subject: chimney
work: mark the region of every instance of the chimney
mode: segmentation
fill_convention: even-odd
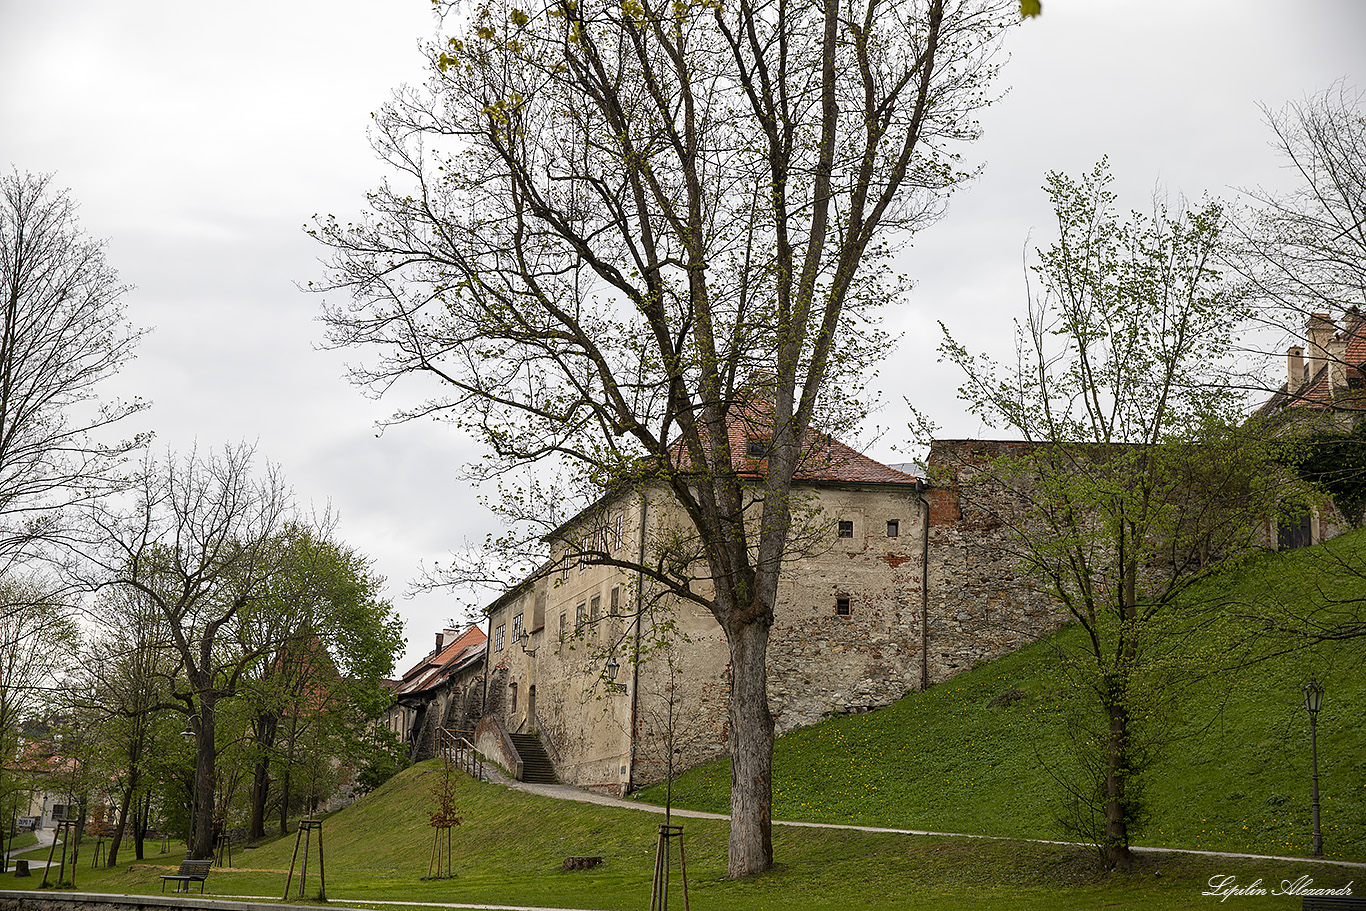
[[[1330,388],[1335,398],[1340,390],[1344,390],[1348,387],[1346,357],[1347,339],[1339,337],[1329,341],[1327,347],[1328,359],[1328,375],[1330,379]]]
[[[435,652],[438,653],[443,649],[444,635],[441,631],[435,634]]]
[[[1293,395],[1297,393],[1304,384],[1305,378],[1305,367],[1303,355],[1303,349],[1299,346],[1291,346],[1287,353],[1287,393]]]
[[[1328,358],[1328,346],[1335,333],[1335,327],[1327,313],[1313,313],[1307,321],[1306,333],[1308,345],[1308,381],[1313,382],[1322,368],[1326,365]]]

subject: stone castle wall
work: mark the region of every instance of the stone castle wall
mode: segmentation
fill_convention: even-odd
[[[968,440],[934,442],[927,465],[931,486],[925,497],[930,500],[928,650],[931,683],[939,682],[983,662],[990,661],[1050,634],[1066,621],[1066,611],[1038,581],[1022,570],[1012,549],[1010,521],[1019,518],[1023,503],[1013,490],[992,480],[983,470],[994,458],[1020,454],[1026,443]]]
[[[1016,570],[993,493],[974,483],[971,452],[937,452],[942,463],[965,460],[920,498],[914,485],[823,485],[802,490],[805,517],[783,570],[768,651],[770,705],[779,734],[838,713],[866,712],[1016,648],[1055,630],[1062,620],[1050,598]],[[489,707],[510,731],[539,731],[563,781],[607,791],[622,791],[663,779],[671,759],[683,768],[726,750],[728,732],[729,656],[724,635],[708,611],[698,604],[654,600],[657,591],[634,575],[610,567],[573,565],[552,573],[518,596],[502,600],[490,616],[491,647],[503,625],[505,646],[494,654]],[[633,494],[603,508],[631,555],[678,534],[684,517],[661,490]],[[532,656],[510,642],[515,624],[529,631]],[[616,687],[609,686],[602,669],[612,654],[621,662]],[[928,506],[928,566],[921,564]],[[928,596],[922,600],[921,573],[928,571]],[[651,605],[636,619],[636,604]],[[577,611],[588,604],[582,626]],[[664,643],[673,648],[672,667]],[[596,622],[590,606],[600,604]]]

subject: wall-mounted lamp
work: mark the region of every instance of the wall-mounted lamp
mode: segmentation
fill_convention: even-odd
[[[530,635],[528,631],[524,630],[518,640],[518,642],[523,652],[529,657],[535,657],[537,648],[528,648],[528,644],[530,640]]]
[[[618,675],[620,668],[620,664],[615,655],[610,656],[606,665],[606,670],[609,681],[607,688],[609,692],[623,693],[627,693],[627,687],[623,684],[617,684],[615,681]]]

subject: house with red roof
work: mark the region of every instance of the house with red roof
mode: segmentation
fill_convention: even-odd
[[[1351,434],[1366,414],[1366,316],[1357,306],[1347,307],[1340,324],[1327,313],[1311,313],[1305,325],[1304,345],[1290,345],[1286,355],[1286,380],[1258,410],[1257,416],[1281,423],[1294,434]],[[1270,518],[1267,537],[1281,549],[1314,545],[1343,532],[1349,525],[1331,500],[1326,499],[1309,505],[1288,505],[1281,515]]]
[[[1286,381],[1259,410],[1259,414],[1297,420],[1312,429],[1350,431],[1362,414],[1366,412],[1366,315],[1354,306],[1346,309],[1340,326],[1328,313],[1311,313],[1306,324],[1304,346],[1293,345],[1288,348],[1286,358]]]
[[[441,727],[459,729],[481,716],[486,636],[477,624],[469,624],[462,628],[448,628],[436,633],[434,649],[405,673],[391,688],[392,703],[380,723],[408,744],[412,761],[434,756],[435,730]]]

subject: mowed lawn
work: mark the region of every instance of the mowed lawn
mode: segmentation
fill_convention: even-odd
[[[1132,833],[1136,845],[1299,856],[1310,849],[1310,736],[1301,689],[1312,673],[1324,685],[1325,697],[1317,724],[1324,855],[1345,860],[1366,860],[1366,637],[1302,647],[1285,635],[1249,639],[1251,624],[1240,615],[1274,605],[1303,614],[1328,599],[1366,599],[1366,535],[1363,530],[1307,550],[1259,555],[1211,581],[1224,601],[1223,616],[1198,618],[1205,630],[1192,638],[1197,657],[1184,671],[1191,677],[1176,704],[1148,722],[1162,737],[1142,778],[1148,819]],[[1082,630],[1074,628],[866,715],[836,717],[778,739],[774,761],[774,818],[1061,840],[1072,836],[1058,821],[1066,809],[1067,786],[1077,783],[1075,753],[1064,724],[1077,696],[1063,673],[1058,653],[1082,647]],[[723,758],[684,773],[674,785],[674,805],[711,812],[729,811],[729,763]],[[643,791],[639,799],[663,804],[663,787]],[[1366,618],[1366,605],[1349,603],[1336,610]]]
[[[1235,876],[1237,884],[1274,883],[1310,875],[1320,885],[1342,885],[1364,872],[1307,863],[1235,860],[1181,855],[1143,857],[1132,875],[1105,873],[1090,850],[1020,841],[913,836],[777,826],[773,833],[777,870],[743,881],[725,880],[726,822],[686,819],[684,835],[691,907],[699,909],[951,909],[1208,909],[1211,877]],[[431,761],[412,768],[354,806],[325,818],[323,830],[328,900],[337,905],[365,907],[365,900],[519,905],[592,909],[648,908],[656,835],[661,817],[654,813],[553,800],[467,779],[459,781],[458,798],[465,820],[455,833],[455,878],[426,882],[434,832],[426,824],[434,802],[429,789],[441,774]],[[213,870],[206,892],[217,897],[281,897],[295,841],[292,835],[234,855],[234,868]],[[159,893],[161,872],[172,872],[182,855],[174,852],[112,870],[91,870],[83,857],[76,884],[83,891]],[[1223,907],[1299,908],[1298,897],[1267,897],[1224,901]],[[572,855],[601,855],[603,865],[586,871],[562,872],[563,859]],[[317,903],[317,856],[311,862],[307,901]],[[7,881],[7,887],[35,887],[36,879]]]
[[[1106,872],[1091,849],[1023,840],[1068,838],[1058,821],[1075,759],[1064,722],[1076,704],[1057,656],[1080,643],[1075,628],[867,715],[834,718],[779,739],[775,755],[774,818],[974,834],[980,839],[775,826],[775,870],[740,882],[725,879],[726,821],[683,819],[691,907],[699,909],[1066,909],[1299,908],[1298,896],[1273,894],[1297,883],[1366,891],[1366,870],[1310,862],[1308,719],[1299,689],[1312,672],[1326,691],[1318,728],[1325,855],[1338,861],[1366,862],[1366,734],[1359,722],[1366,699],[1366,638],[1306,646],[1283,637],[1249,639],[1247,615],[1272,604],[1304,614],[1329,597],[1346,601],[1341,611],[1364,613],[1351,599],[1366,597],[1366,533],[1354,533],[1320,548],[1250,559],[1217,578],[1227,615],[1198,618],[1207,631],[1174,709],[1146,723],[1158,724],[1163,738],[1144,777],[1148,817],[1134,835],[1140,845],[1288,856],[1304,860],[1243,859],[1181,854],[1142,854],[1133,874]],[[463,823],[455,832],[455,878],[428,881],[434,831],[427,825],[440,766],[428,762],[408,770],[354,806],[325,818],[323,830],[328,899],[353,907],[372,901],[499,904],[592,909],[648,908],[659,815],[649,811],[558,801],[463,778],[456,781]],[[293,835],[234,853],[234,868],[213,870],[206,893],[221,896],[281,897],[295,842]],[[91,870],[86,847],[76,879],[82,890],[155,893],[183,855],[182,847],[132,864],[127,846],[120,870]],[[723,759],[689,771],[675,784],[675,805],[725,813],[728,808],[728,767]],[[1208,894],[1217,883],[1263,889],[1267,894],[1229,897]],[[601,867],[563,872],[566,856],[601,856]],[[306,900],[317,901],[317,856],[313,856]],[[12,888],[37,887],[37,877],[4,882]],[[662,801],[662,788],[641,796]]]

